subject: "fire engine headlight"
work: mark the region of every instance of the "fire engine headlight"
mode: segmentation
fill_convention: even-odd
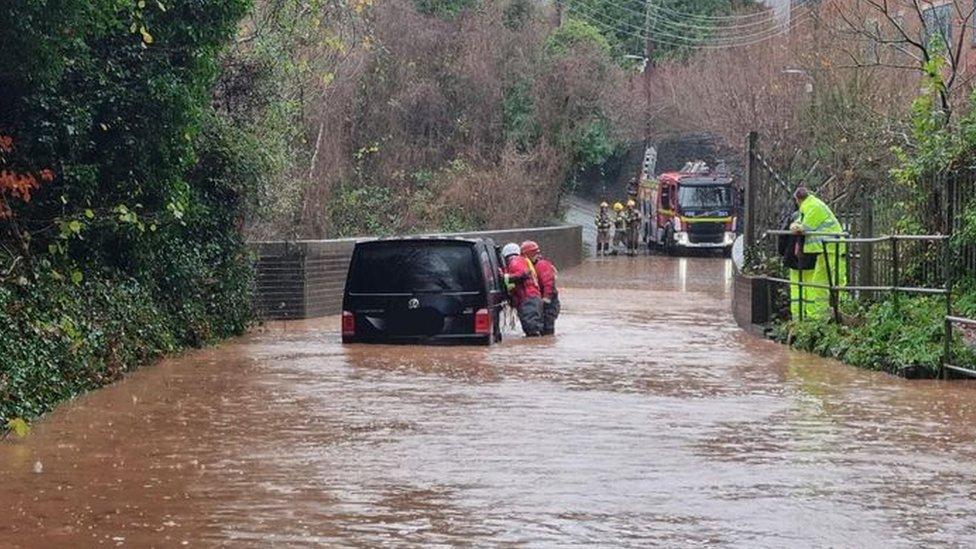
[[[676,241],[680,244],[688,244],[689,240],[688,233],[683,231],[681,232],[676,232],[675,237]]]
[[[736,233],[732,232],[725,232],[724,239],[724,244],[729,245],[733,244],[736,237]]]

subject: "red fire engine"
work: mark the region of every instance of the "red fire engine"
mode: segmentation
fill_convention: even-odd
[[[663,173],[656,179],[642,176],[638,188],[637,199],[643,218],[642,235],[648,246],[659,246],[671,255],[681,248],[709,248],[730,251],[736,235],[735,197],[736,191],[733,178],[722,163],[712,170],[703,162],[688,162],[681,171]]]

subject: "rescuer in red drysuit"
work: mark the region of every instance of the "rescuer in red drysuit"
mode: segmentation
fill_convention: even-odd
[[[526,336],[533,337],[541,335],[542,327],[542,304],[541,295],[536,274],[531,262],[521,255],[519,244],[511,243],[503,246],[502,253],[505,263],[504,276],[512,305],[517,311],[522,328]]]
[[[524,241],[521,246],[522,255],[526,257],[534,267],[538,278],[543,306],[543,325],[541,335],[555,335],[555,323],[560,311],[560,304],[556,282],[558,273],[554,264],[542,255],[539,245],[533,241]]]

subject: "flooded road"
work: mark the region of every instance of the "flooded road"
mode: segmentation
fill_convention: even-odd
[[[335,318],[299,323],[275,323],[218,348],[195,352],[131,374],[122,382],[69,403],[37,424],[28,439],[0,442],[0,546],[286,546],[463,545],[568,546],[728,545],[754,547],[852,546],[857,547],[972,546],[976,532],[976,384],[900,380],[790,351],[739,332],[729,314],[731,267],[716,258],[619,258],[592,261],[561,277],[564,311],[555,340],[510,339],[491,348],[341,346]]]

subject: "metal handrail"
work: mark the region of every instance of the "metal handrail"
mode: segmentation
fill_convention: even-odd
[[[842,238],[824,239],[825,242],[862,243],[876,243],[888,241],[943,241],[951,238],[947,235],[888,235],[879,237],[847,238]]]
[[[946,315],[946,320],[950,322],[958,323],[967,325],[976,326],[976,319],[972,319],[950,315]]]
[[[771,236],[789,235],[826,237],[820,239],[822,253],[827,260],[829,284],[825,284],[800,280],[792,280],[763,274],[761,278],[771,282],[800,287],[801,297],[804,288],[815,288],[829,291],[835,318],[839,318],[839,312],[837,295],[841,292],[889,292],[896,295],[901,293],[946,296],[946,306],[944,343],[946,348],[942,363],[943,375],[950,371],[976,377],[976,370],[952,364],[951,343],[953,323],[976,326],[976,320],[951,315],[952,301],[951,283],[948,272],[943,288],[932,288],[900,286],[898,243],[904,241],[935,242],[943,243],[951,239],[950,235],[937,234],[933,235],[897,234],[869,237],[850,238],[850,233],[796,232],[789,230],[768,230],[763,233],[761,239]],[[891,248],[894,284],[887,286],[848,285],[842,286],[835,284],[837,273],[831,278],[829,272],[831,268],[838,269],[839,246],[833,247],[834,265],[830,266],[830,254],[827,244],[873,244],[891,242]],[[948,254],[948,248],[943,248],[943,255]],[[851,248],[847,248],[846,256],[850,256]]]
[[[779,235],[792,235],[815,236],[828,236],[847,235],[851,234],[847,232],[836,233],[838,232],[810,232],[798,233],[788,230],[768,230],[763,233],[764,237],[768,235],[778,236]]]
[[[778,236],[782,235],[813,236],[834,237],[825,239],[822,242],[852,243],[875,243],[894,240],[907,241],[942,241],[951,238],[949,235],[909,235],[895,234],[876,237],[867,237],[851,238],[849,232],[796,232],[788,230],[768,230],[763,233],[763,236]]]
[[[958,373],[961,373],[970,377],[976,377],[976,370],[957,365],[947,363],[942,366],[946,369],[954,371]]]
[[[949,291],[944,288],[929,288],[915,287],[893,286],[858,286],[848,285],[842,286],[821,284],[812,282],[796,281],[766,275],[762,275],[758,278],[773,282],[813,288],[847,292],[862,291],[881,291],[938,295],[944,295]]]

